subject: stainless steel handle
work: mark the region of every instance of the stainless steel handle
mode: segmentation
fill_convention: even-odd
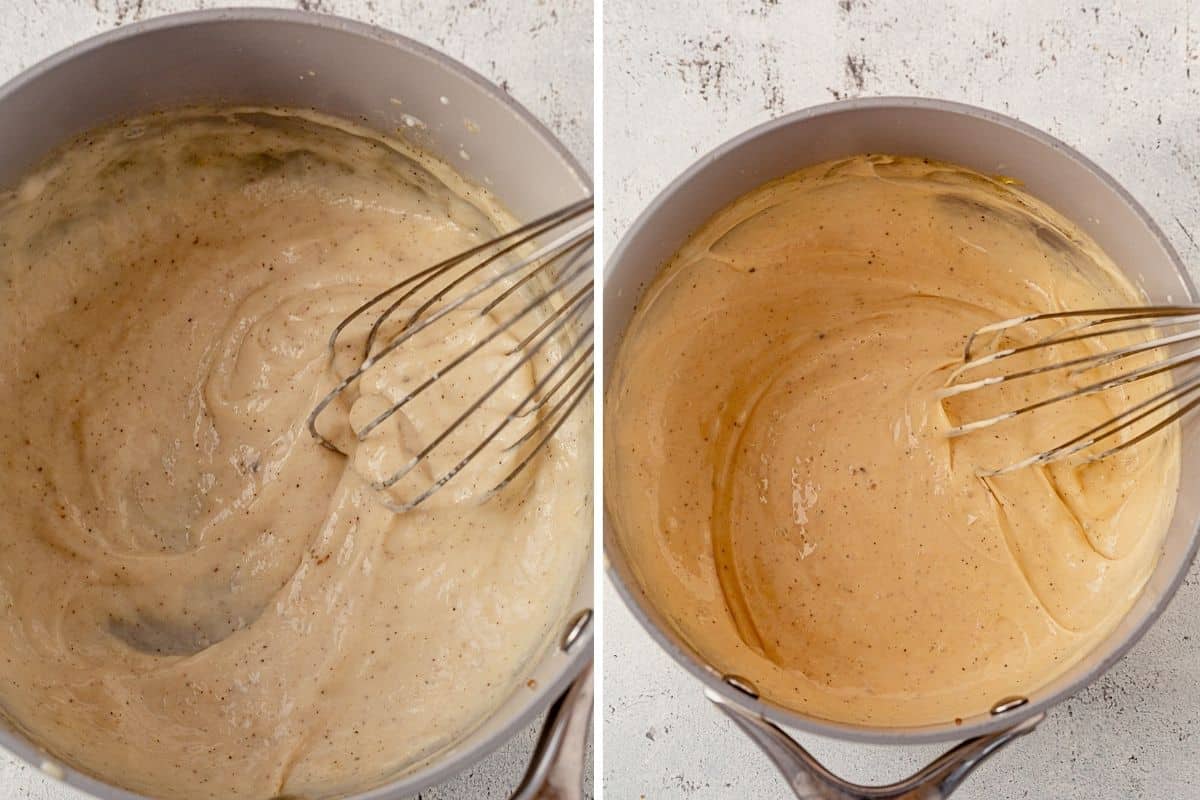
[[[590,662],[565,693],[551,706],[528,768],[520,785],[510,800],[581,800],[586,742],[591,727],[593,688],[593,667]]]
[[[1045,717],[1040,713],[999,732],[966,740],[906,779],[886,786],[865,786],[849,782],[830,772],[803,747],[782,730],[760,715],[750,711],[708,689],[706,696],[759,746],[789,783],[798,800],[945,800],[980,763],[1015,739],[1032,731]]]

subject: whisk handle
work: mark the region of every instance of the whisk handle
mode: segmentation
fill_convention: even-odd
[[[884,786],[865,786],[850,782],[832,773],[790,736],[765,718],[713,692],[705,692],[709,699],[763,750],[787,781],[798,800],[945,800],[979,764],[1015,739],[1032,731],[1044,719],[1044,714],[1034,715],[1004,730],[964,741],[906,779]]]
[[[586,740],[591,727],[593,688],[593,668],[591,662],[560,698],[550,708],[529,766],[520,785],[510,800],[581,800]]]

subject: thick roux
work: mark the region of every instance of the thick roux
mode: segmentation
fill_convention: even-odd
[[[318,446],[304,427],[307,414],[334,381],[324,347],[332,327],[363,300],[411,273],[488,238],[506,218],[483,193],[419,151],[313,115],[245,109],[171,113],[103,129],[78,140],[0,199],[1,348],[7,357],[0,381],[0,707],[51,752],[124,787],[163,798],[266,798],[281,794],[308,796],[369,783],[426,759],[467,733],[513,692],[564,616],[590,542],[588,424],[578,414],[510,489],[484,503],[448,484],[436,501],[402,516],[386,510],[349,459]],[[401,365],[417,373],[463,343],[439,332]],[[375,398],[397,396],[396,370],[380,369],[362,387]],[[444,385],[431,409],[451,420],[467,400]],[[477,385],[487,385],[491,361],[464,368]],[[499,481],[504,464],[488,462],[474,482]],[[509,388],[520,394],[538,377],[535,364]],[[417,437],[438,419],[404,418]],[[330,425],[346,427],[347,408],[334,408]]]
[[[1153,438],[1105,461],[1059,463],[985,479],[978,475],[1092,426],[1135,399],[1134,393],[1097,395],[956,440],[945,437],[949,425],[1025,398],[1048,397],[1087,379],[1055,372],[1031,380],[1007,396],[939,401],[934,395],[960,358],[966,334],[984,324],[1026,312],[1139,304],[1145,301],[1094,243],[1057,213],[1010,185],[954,166],[914,159],[863,156],[809,168],[747,194],[718,213],[693,236],[648,288],[620,347],[606,406],[607,507],[644,590],[684,638],[720,670],[747,678],[769,699],[825,719],[879,726],[937,724],[984,711],[1004,696],[1030,692],[1062,672],[1108,634],[1132,604],[1154,566],[1173,506],[1179,466],[1177,431]]]

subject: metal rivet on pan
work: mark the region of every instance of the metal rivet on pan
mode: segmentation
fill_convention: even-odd
[[[1015,709],[1028,703],[1028,699],[1020,696],[1011,696],[1003,699],[997,702],[991,709],[991,715],[999,715]]]
[[[723,679],[727,684],[741,692],[748,695],[753,699],[759,699],[758,689],[748,680],[740,676],[734,675],[726,675]]]
[[[577,641],[587,628],[591,621],[593,616],[593,609],[584,609],[575,615],[570,621],[560,641],[560,650],[567,651]]]

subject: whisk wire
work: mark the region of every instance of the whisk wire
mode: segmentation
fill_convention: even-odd
[[[525,307],[491,331],[488,335],[478,340],[469,348],[460,354],[361,428],[356,435],[361,442],[381,424],[413,400],[484,348],[485,346],[509,331],[515,324],[529,315],[562,287],[557,285],[528,303]],[[578,304],[585,293],[590,292],[590,287],[584,287],[570,300],[565,304],[564,308],[571,308]],[[528,345],[529,336],[519,344],[507,352],[508,356],[514,354]],[[389,345],[381,354],[391,353],[397,346]],[[537,330],[544,330],[545,322]],[[556,311],[555,318],[560,316]]]
[[[1104,379],[1081,387],[1030,403],[1015,410],[1006,412],[981,420],[952,427],[947,432],[948,436],[953,437],[981,429],[1060,402],[1109,390],[1167,372],[1181,365],[1200,361],[1200,349],[1196,349],[1113,378]],[[1001,381],[994,381],[991,385],[1035,373],[1030,372],[1023,375],[1006,376]],[[1061,369],[1064,365],[1056,365],[1053,369]],[[970,386],[968,390],[981,387]]]
[[[527,466],[532,460],[536,453],[551,440],[591,391],[594,377],[594,368],[590,368],[576,383],[571,393],[567,395],[568,402],[562,404],[556,416],[549,415],[544,419],[554,419],[553,423],[543,435],[527,452],[514,468],[494,487],[493,492],[498,492],[511,483]]]
[[[367,354],[362,363],[341,381],[321,400],[310,414],[307,425],[310,434],[326,447],[339,453],[346,454],[316,429],[316,421],[322,412],[353,383],[379,362],[427,328],[533,263],[535,257],[529,256],[518,261],[515,265],[503,270],[416,324],[411,324],[380,350],[372,354]],[[331,358],[339,332],[343,331],[352,317],[360,316],[374,303],[386,297],[396,289],[411,282],[411,278],[389,290],[382,292],[371,301],[361,306],[337,327],[331,339]],[[436,268],[442,272],[463,261],[458,256],[443,262]],[[590,231],[586,237],[580,235],[570,239],[577,244],[583,243],[590,239]],[[476,254],[487,248],[480,246],[469,251]],[[548,291],[539,299],[544,300],[552,295],[553,291]],[[431,270],[426,270],[421,274],[428,274]]]
[[[533,223],[534,227],[525,235],[510,241],[502,248],[474,267],[460,275],[421,304],[402,325],[402,329],[409,326],[456,288],[535,239],[557,224],[557,219],[543,224]],[[401,306],[448,270],[444,270],[426,278],[388,306],[375,321],[368,334],[363,355],[368,357],[381,328]],[[547,268],[554,262],[547,258],[560,246],[573,240],[568,234],[557,241],[547,244],[521,260],[507,271],[500,280],[519,272],[532,264],[542,263],[539,269],[525,276],[525,280]],[[485,291],[496,284],[492,283],[481,288]],[[457,261],[447,266],[452,267],[463,262]],[[504,294],[494,302],[498,302],[508,295]],[[590,226],[586,234],[590,237]],[[493,239],[493,245],[500,243]]]
[[[529,240],[538,234],[533,231],[540,231],[559,220],[577,217],[592,209],[592,199],[588,198],[545,215],[527,224],[482,243],[422,270],[382,291],[363,303],[343,319],[332,331],[328,344],[331,354],[336,348],[336,343],[342,332],[359,317],[384,299],[429,275],[441,273],[485,252],[501,243],[516,239]]]
[[[389,488],[397,482],[447,438],[451,435],[454,430],[489,399],[546,344],[567,324],[573,320],[574,314],[569,314],[560,317],[558,322],[537,341],[528,347],[520,359],[509,367],[492,385],[473,401],[463,413],[415,456],[409,464],[384,481],[377,484],[377,488]],[[397,405],[379,417],[385,419],[396,411]],[[577,310],[590,308],[590,304],[577,304]],[[365,427],[358,435],[362,438],[370,431]],[[556,369],[563,361],[559,360],[552,369]],[[373,421],[376,425],[381,419],[377,418]],[[493,436],[484,441],[489,444]]]
[[[407,502],[395,503],[390,495],[383,495],[383,503],[398,511],[410,511],[455,477],[508,427],[522,419],[525,430],[500,452],[508,453],[533,442],[488,495],[508,485],[558,431],[591,390],[594,379],[592,325],[583,325],[593,305],[593,283],[591,279],[592,200],[588,198],[546,215],[416,273],[378,293],[352,311],[332,330],[328,344],[331,364],[337,356],[339,339],[353,322],[386,302],[366,333],[361,362],[316,403],[306,422],[310,434],[326,448],[347,455],[339,446],[316,428],[320,415],[364,375],[431,326],[453,314],[482,318],[497,314],[502,303],[520,292],[528,301],[500,317],[486,335],[470,341],[460,351],[353,434],[361,442],[389,418],[526,318],[535,320],[531,330],[503,354],[514,361],[453,420],[430,439],[406,464],[385,478],[370,482],[373,488],[386,492],[441,446],[490,400],[516,373],[540,356],[546,364],[536,377],[532,388],[449,468]],[[386,323],[401,309],[412,302],[418,307],[396,324],[399,330],[382,347],[377,344]],[[567,335],[568,330],[578,331],[567,348],[549,349],[548,344]],[[469,305],[478,297],[483,304],[478,310]]]
[[[1127,428],[1169,406],[1186,396],[1200,390],[1200,374],[1183,383],[1156,394],[1060,445],[1002,468],[981,471],[980,476],[987,477],[1004,474],[1032,465],[1048,463],[1071,457],[1091,447],[1123,429]],[[1161,430],[1184,415],[1200,402],[1197,398],[1146,430],[1106,450],[1088,457],[1087,461],[1099,461],[1136,444]]]
[[[1200,324],[1200,306],[1162,305],[1141,307],[1089,309],[1027,315],[983,326],[968,337],[964,350],[964,362],[952,371],[938,397],[942,399],[964,395],[984,388],[1058,370],[1067,370],[1074,376],[1099,367],[1110,366],[1133,356],[1174,348],[1200,338],[1200,327],[1063,361],[966,381],[959,381],[967,372],[1023,354],[1057,345],[1120,334]],[[1156,434],[1200,406],[1200,396],[1179,406],[1180,402],[1200,391],[1200,373],[1180,380],[1067,441],[1003,467],[980,472],[984,476],[1000,475],[1033,465],[1046,464],[1077,455],[1168,410],[1161,419],[1112,446],[1086,457],[1088,462],[1105,459]],[[1169,354],[1149,364],[982,419],[962,422],[948,429],[947,435],[953,438],[981,430],[1018,416],[1079,397],[1100,393],[1200,363],[1200,347]],[[1081,324],[1067,326],[1030,344],[977,355],[976,347],[985,335],[994,335],[993,344],[1005,330],[1051,319],[1085,319]]]
[[[519,362],[515,364],[482,395],[472,402],[470,406],[406,465],[388,478],[374,483],[373,487],[380,490],[388,489],[404,477],[485,402],[519,369],[525,365],[553,336],[558,331],[551,331],[528,350]],[[445,473],[436,479],[428,489],[403,506],[400,510],[410,510],[448,482],[454,477],[517,418],[514,414],[508,414],[461,459]],[[547,375],[541,379],[518,405],[521,409],[551,376]],[[510,474],[499,485],[506,485],[514,476]],[[590,337],[590,325],[584,337]],[[577,348],[583,336],[571,348]],[[570,318],[563,317],[563,324]],[[564,362],[560,360],[556,365]],[[523,468],[523,463],[518,468]]]
[[[545,395],[534,404],[528,408],[514,412],[514,416],[521,417],[526,417],[541,410],[558,391],[567,380],[585,364],[590,365],[594,356],[594,346],[589,345],[585,352],[581,354],[555,385],[546,390]],[[592,332],[590,328],[586,335],[590,338]],[[510,448],[518,444],[520,440],[509,447]]]
[[[1084,317],[1101,317],[1085,323],[1083,327],[1091,327],[1129,319],[1164,317],[1179,317],[1183,315],[1200,317],[1200,308],[1193,306],[1171,305],[1157,305],[1141,307],[1116,307],[1092,309],[1082,309],[1052,312],[1043,312],[1015,317],[984,325],[970,334],[964,348],[964,362],[973,361],[973,350],[976,342],[986,334],[996,334],[1020,326],[1053,319],[1068,319]]]

